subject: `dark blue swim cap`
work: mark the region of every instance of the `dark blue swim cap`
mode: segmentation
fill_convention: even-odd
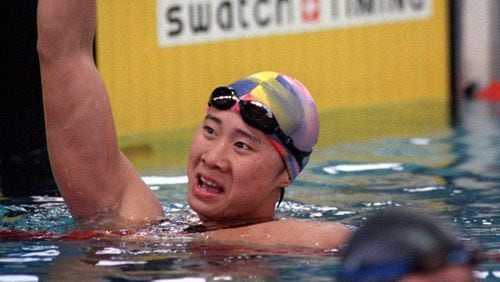
[[[459,238],[459,234],[446,222],[436,217],[420,211],[398,208],[388,208],[369,218],[363,226],[354,233],[346,249],[339,271],[339,281],[397,281],[407,274],[428,272],[436,270],[447,265],[457,265],[476,264],[479,259],[479,251],[471,244],[467,244]]]

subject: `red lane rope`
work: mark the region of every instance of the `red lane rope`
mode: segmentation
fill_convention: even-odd
[[[100,230],[84,231],[72,232],[63,234],[46,231],[18,230],[0,230],[0,241],[24,241],[47,240],[61,240],[65,241],[78,240],[85,240],[95,238],[109,237],[116,236],[121,236],[133,234],[133,231],[119,230]]]

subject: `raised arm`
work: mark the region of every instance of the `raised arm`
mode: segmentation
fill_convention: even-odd
[[[119,149],[108,96],[102,79],[96,68],[93,57],[93,40],[95,32],[96,2],[88,0],[39,0],[38,9],[38,48],[40,64],[48,146],[51,165],[59,187],[72,215],[78,219],[89,220],[96,219],[121,225],[136,226],[155,221],[163,216],[163,211],[155,195],[143,182],[127,159]]]

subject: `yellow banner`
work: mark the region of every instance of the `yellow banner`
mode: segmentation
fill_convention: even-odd
[[[246,75],[265,70],[283,72],[300,80],[309,88],[321,112],[351,108],[397,105],[422,101],[442,105],[442,117],[448,116],[447,102],[449,93],[449,56],[447,0],[363,0],[292,0],[288,1],[278,0],[160,0],[154,1],[107,0],[98,2],[97,60],[110,94],[119,136],[192,127],[200,122],[204,114],[209,93],[217,86],[227,84]],[[438,120],[445,124],[447,119],[439,116]]]

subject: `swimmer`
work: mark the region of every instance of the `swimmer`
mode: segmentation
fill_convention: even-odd
[[[288,245],[318,248],[334,248],[344,243],[351,231],[341,223],[291,220],[276,220],[274,216],[276,204],[287,188],[307,163],[318,136],[318,117],[314,101],[305,87],[299,82],[285,75],[272,72],[262,72],[244,78],[225,87],[216,88],[207,98],[208,109],[202,124],[195,133],[188,159],[188,203],[200,218],[201,225],[190,230],[200,232],[208,239],[270,245]],[[49,156],[58,187],[73,217],[80,222],[106,227],[133,229],[168,220],[156,196],[140,177],[124,154],[119,149],[108,95],[103,81],[95,65],[92,48],[95,29],[96,1],[56,0],[40,0],[38,6],[38,44]]]
[[[418,211],[400,208],[389,208],[369,218],[366,222],[351,238],[341,263],[339,281],[462,281],[475,281],[473,270],[481,258],[478,249],[471,244],[459,239],[459,235],[450,225],[435,217]]]

